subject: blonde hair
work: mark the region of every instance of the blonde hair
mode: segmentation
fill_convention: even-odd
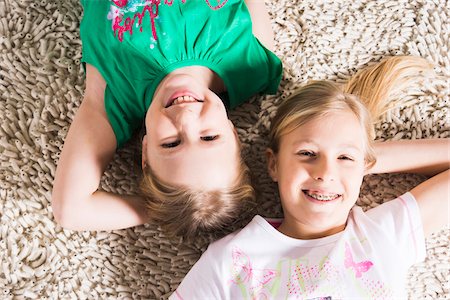
[[[205,191],[192,189],[182,186],[175,186],[162,181],[157,177],[149,166],[145,166],[143,177],[141,181],[140,187],[145,199],[148,214],[152,223],[160,226],[169,236],[182,236],[189,239],[195,237],[196,234],[203,231],[209,231],[223,228],[234,220],[239,213],[245,203],[255,199],[255,192],[251,184],[250,171],[248,167],[241,158],[238,166],[239,170],[235,185],[225,190],[217,190]]]
[[[392,100],[422,71],[430,71],[432,66],[424,58],[409,56],[401,56],[397,57],[391,57],[381,62],[363,69],[352,77],[343,87],[327,81],[314,81],[301,88],[291,97],[287,99],[280,105],[272,122],[269,137],[269,146],[274,153],[278,152],[280,138],[311,120],[324,116],[332,112],[349,110],[353,112],[366,132],[365,149],[366,166],[371,167],[376,161],[373,147],[374,135],[373,121],[383,113],[393,104]]]
[[[424,58],[412,56],[397,56],[395,57],[390,57],[381,62],[365,68],[356,73],[343,87],[343,92],[358,96],[367,108],[375,120],[395,104],[400,92],[405,90],[412,82],[418,78],[420,73],[424,75],[432,75],[433,65]]]

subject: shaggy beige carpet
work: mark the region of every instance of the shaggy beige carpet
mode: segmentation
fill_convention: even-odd
[[[84,79],[80,63],[81,51],[78,27],[83,10],[77,0],[0,0],[0,299],[164,299],[175,289],[186,273],[199,257],[213,236],[202,236],[192,243],[182,243],[178,240],[170,240],[159,230],[149,225],[111,232],[76,232],[63,229],[54,222],[50,202],[53,178],[67,130],[82,99]],[[229,231],[243,226],[256,213],[268,216],[282,216],[276,190],[266,172],[263,152],[269,124],[278,103],[300,85],[311,79],[328,79],[341,82],[359,69],[386,56],[407,54],[425,57],[436,64],[437,79],[424,82],[401,95],[402,105],[386,114],[377,125],[377,139],[412,139],[449,136],[449,3],[445,0],[297,0],[266,0],[276,34],[276,52],[284,63],[284,78],[277,96],[255,97],[248,103],[231,112],[231,118],[239,129],[245,153],[255,177],[259,195],[256,208],[244,213]],[[410,269],[408,291],[410,299],[450,299],[450,265],[449,230],[445,229],[427,240],[428,259]],[[415,175],[378,175],[366,177],[358,204],[366,208],[375,206],[402,193],[425,178]],[[120,193],[135,192],[138,170],[134,157],[138,153],[136,140],[120,151],[104,176],[101,188]]]

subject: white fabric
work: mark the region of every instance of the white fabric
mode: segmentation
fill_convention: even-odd
[[[300,240],[288,237],[281,233],[260,216],[256,216],[246,227],[212,244],[193,267],[170,299],[343,299],[393,299],[406,298],[405,289],[407,270],[411,265],[424,259],[425,255],[425,241],[418,206],[412,194],[406,193],[398,198],[383,204],[366,212],[356,206],[351,210],[345,230],[332,236],[311,240]]]

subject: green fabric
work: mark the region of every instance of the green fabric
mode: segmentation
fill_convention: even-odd
[[[261,45],[251,32],[251,19],[244,1],[240,0],[111,0],[82,0],[84,15],[81,23],[80,32],[82,41],[83,61],[96,67],[104,78],[107,84],[105,95],[105,106],[108,117],[117,139],[117,146],[121,147],[141,124],[158,85],[165,76],[177,68],[194,65],[206,66],[218,74],[224,82],[227,89],[227,107],[232,108],[242,103],[256,93],[276,93],[282,75],[282,66],[279,58]]]

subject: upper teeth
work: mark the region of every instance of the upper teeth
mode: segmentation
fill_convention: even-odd
[[[174,105],[182,103],[193,102],[197,102],[197,100],[191,96],[180,96],[176,98],[175,98],[172,103],[172,105]]]
[[[311,197],[317,200],[324,201],[328,201],[333,200],[339,197],[341,195],[337,194],[321,194],[313,193],[306,191],[305,192],[306,194]]]

